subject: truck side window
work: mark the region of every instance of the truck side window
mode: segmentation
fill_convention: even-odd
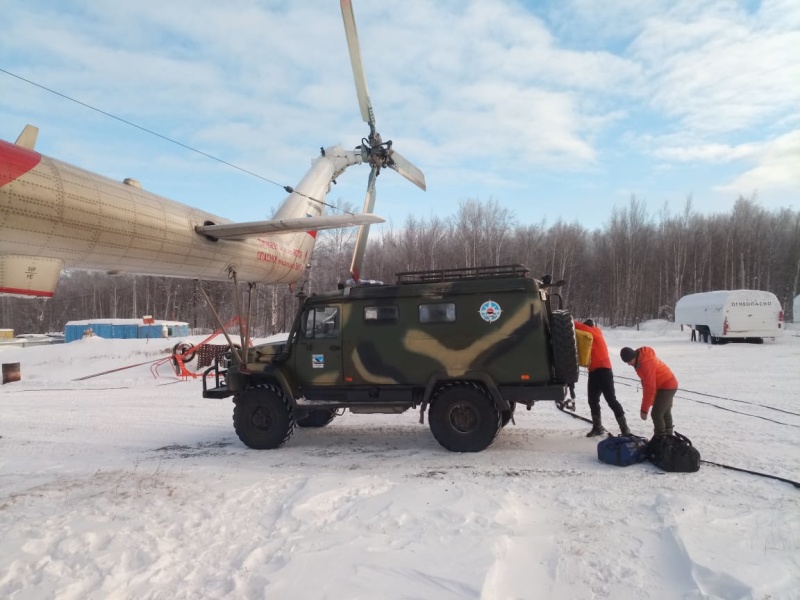
[[[304,338],[337,338],[339,335],[339,310],[337,306],[327,306],[323,307],[317,307],[306,314],[305,321]]]
[[[420,323],[444,323],[455,322],[456,318],[456,308],[454,303],[437,303],[433,304],[419,304],[419,317]]]
[[[309,309],[304,315],[302,321],[302,329],[303,337],[307,339],[314,338],[314,331],[315,311]]]
[[[364,308],[364,321],[367,323],[397,323],[399,312],[397,306],[369,306]]]

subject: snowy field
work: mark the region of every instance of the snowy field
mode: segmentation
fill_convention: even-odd
[[[600,464],[596,457],[596,440],[583,437],[590,426],[545,402],[521,411],[490,448],[479,454],[452,454],[439,447],[416,411],[397,416],[344,414],[324,429],[298,429],[284,449],[252,451],[241,445],[231,426],[231,400],[203,400],[200,380],[180,381],[166,364],[155,379],[147,365],[77,382],[78,377],[160,358],[174,342],[163,340],[104,340],[96,338],[51,347],[9,348],[0,351],[0,363],[21,363],[22,381],[0,387],[0,599],[23,599],[420,599],[799,599],[800,593],[800,490],[786,483],[704,464],[696,474],[664,474],[648,463],[621,468]],[[689,333],[657,321],[641,329],[607,331],[620,397],[634,432],[649,436],[653,426],[638,419],[640,394],[633,370],[617,358],[621,346],[651,345],[672,368],[682,385],[673,410],[677,431],[691,437],[704,459],[800,481],[800,329],[790,329],[782,338],[759,345],[713,346],[689,342]],[[588,417],[582,374],[576,412]],[[604,404],[605,424],[618,430]]]

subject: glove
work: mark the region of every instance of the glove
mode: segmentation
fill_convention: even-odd
[[[642,411],[640,411],[640,419],[646,421],[648,416],[648,412]]]

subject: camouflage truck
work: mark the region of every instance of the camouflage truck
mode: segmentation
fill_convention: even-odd
[[[512,419],[518,403],[530,409],[536,401],[567,402],[568,387],[578,380],[578,361],[572,316],[561,308],[561,297],[545,282],[531,278],[523,265],[424,271],[397,274],[397,284],[344,287],[305,298],[285,343],[254,346],[246,351],[246,365],[233,364],[229,355],[218,360],[204,376],[204,398],[234,397],[233,425],[243,444],[256,449],[279,448],[289,439],[296,427],[321,427],[329,424],[340,410],[347,409],[354,413],[399,413],[419,407],[421,423],[426,410],[432,435],[446,449],[458,452],[482,451]],[[550,308],[553,299],[558,299],[559,309]]]

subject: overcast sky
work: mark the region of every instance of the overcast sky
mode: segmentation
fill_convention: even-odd
[[[424,193],[391,171],[380,175],[376,212],[400,227],[408,214],[450,216],[464,199],[496,200],[524,224],[576,220],[590,228],[599,227],[635,193],[654,215],[666,204],[677,213],[691,194],[695,209],[704,213],[729,211],[738,196],[757,196],[763,207],[800,209],[800,8],[797,0],[733,1],[556,0],[541,2],[443,0],[391,2],[353,0],[364,65],[379,132],[427,175],[428,191]],[[4,32],[0,39],[0,68],[235,164],[283,185],[296,185],[322,146],[356,147],[369,130],[360,117],[338,1],[88,1],[3,0]],[[286,194],[281,188],[218,163],[0,72],[0,138],[13,141],[27,122],[41,127],[37,151],[117,179],[135,176],[147,190],[238,220],[265,219]],[[351,167],[328,196],[361,207],[369,168]]]

